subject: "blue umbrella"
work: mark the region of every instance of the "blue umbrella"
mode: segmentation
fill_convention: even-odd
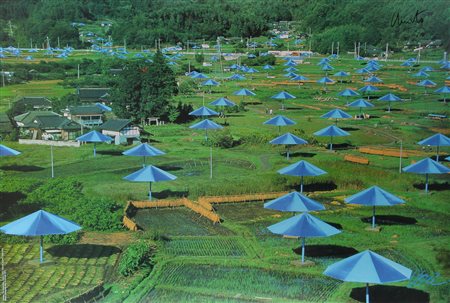
[[[427,72],[434,71],[434,69],[430,66],[426,66],[422,68],[421,67],[420,71]]]
[[[330,59],[326,58],[322,58],[317,65],[324,65],[330,62]]]
[[[340,71],[334,74],[335,77],[339,77],[341,78],[340,82],[342,83],[343,79],[343,77],[348,77],[350,74],[346,72],[342,71]]]
[[[375,226],[375,206],[390,206],[404,203],[403,200],[393,195],[377,186],[373,186],[369,188],[349,197],[344,199],[345,202],[351,204],[358,204],[368,206],[373,206],[372,227],[374,230]]]
[[[357,69],[355,72],[358,74],[364,74],[370,72],[365,68],[361,68],[363,69]]]
[[[200,85],[207,86],[216,86],[220,84],[220,83],[215,81],[211,79],[209,79],[205,81]]]
[[[247,89],[243,88],[243,89],[233,92],[233,95],[242,96],[256,96],[256,94]]]
[[[160,155],[164,155],[165,153],[154,147],[146,143],[144,143],[125,151],[121,154],[131,156],[138,156],[143,157],[144,162],[143,163],[144,168],[146,165],[146,157],[156,156]]]
[[[286,134],[280,136],[274,139],[269,142],[271,144],[286,145],[287,147],[287,160],[289,160],[289,145],[307,144],[309,143],[305,140],[294,135],[290,133],[286,133]]]
[[[401,66],[405,66],[410,67],[413,65],[414,65],[414,63],[410,61],[406,61],[402,63]]]
[[[335,263],[327,267],[323,274],[330,277],[347,282],[357,282],[366,283],[366,303],[370,303],[369,296],[369,283],[378,284],[403,281],[410,279],[412,272],[411,270],[369,250],[367,250]]]
[[[211,116],[220,115],[215,111],[210,109],[204,106],[201,107],[189,113],[189,115],[196,116],[202,116],[200,117],[207,116]]]
[[[194,70],[195,71],[191,71],[191,72],[186,74],[186,75],[191,77],[196,75],[199,74],[198,72]]]
[[[268,65],[264,65],[263,68],[265,70],[272,70],[275,68],[273,66],[266,64]]]
[[[418,86],[423,86],[425,90],[425,94],[427,94],[427,87],[433,87],[437,85],[436,83],[428,79],[424,79],[426,80],[423,80],[416,84]]]
[[[419,161],[404,168],[403,169],[404,172],[420,174],[425,174],[426,177],[425,192],[428,192],[428,175],[431,174],[445,174],[450,172],[450,169],[433,160],[429,158],[426,158]]]
[[[239,67],[239,65],[235,64],[232,65],[228,68],[233,69],[238,69]]]
[[[444,94],[444,103],[446,103],[446,94],[450,93],[450,88],[446,86],[444,86],[434,91],[436,93]]]
[[[327,64],[323,64],[321,70],[328,72],[326,71],[330,71],[334,69],[331,65]]]
[[[444,69],[448,69],[446,70],[450,69],[450,62],[448,61],[446,62],[439,68]]]
[[[295,176],[300,176],[301,178],[300,192],[302,193],[303,191],[303,177],[306,176],[317,176],[328,173],[304,160],[302,160],[298,162],[288,166],[279,170],[278,169],[278,173],[286,175]]]
[[[152,182],[157,182],[171,180],[175,180],[177,177],[154,166],[149,165],[123,178],[123,179],[134,182],[149,182],[149,200],[152,201],[152,195],[151,186]]]
[[[325,207],[321,204],[300,193],[295,191],[265,203],[263,208],[277,210],[287,212],[305,212],[314,211],[325,210]]]
[[[437,148],[436,161],[439,162],[439,150],[440,146],[450,146],[450,138],[442,134],[438,133],[434,135],[423,140],[417,143],[420,145],[426,145],[433,146],[437,146]]]
[[[40,263],[44,263],[43,252],[43,235],[67,234],[81,229],[81,227],[75,223],[71,221],[43,210],[39,210],[31,214],[5,225],[0,228],[0,231],[6,234],[24,236],[40,236]]]
[[[351,118],[352,116],[345,112],[339,109],[334,109],[321,116],[321,118],[331,118],[336,119],[335,123],[337,124],[337,120],[340,119],[342,119]]]
[[[347,100],[347,106],[348,104],[348,100],[347,98],[350,97],[355,96],[359,96],[359,93],[351,89],[347,88],[342,91],[338,93],[338,96],[346,97]]]
[[[205,129],[205,140],[206,142],[208,138],[207,133],[208,128],[209,129],[219,129],[223,128],[222,126],[210,120],[206,119],[205,119],[189,127],[189,128],[194,129]]]
[[[324,84],[324,88],[326,89],[326,84],[330,83],[334,83],[335,81],[327,77],[325,77],[321,78],[321,79],[317,81],[317,83]]]
[[[304,81],[310,80],[306,77],[301,75],[298,75],[294,77],[290,80],[293,81],[301,81],[299,82]]]
[[[206,79],[210,78],[206,75],[202,73],[196,73],[196,74],[191,76],[191,78],[196,79]]]
[[[369,93],[373,91],[377,91],[379,90],[378,88],[371,85],[367,85],[363,87],[358,90],[362,92],[362,93]],[[369,99],[369,94],[367,96],[368,101]]]
[[[227,79],[232,80],[244,80],[246,79],[245,76],[243,76],[239,74],[233,74],[233,75],[227,78]]]
[[[248,68],[246,71],[246,73],[255,73],[259,72],[259,71],[253,68]]]
[[[298,237],[302,238],[302,251],[301,262],[304,263],[305,247],[305,238],[310,237],[324,237],[331,236],[336,234],[341,233],[341,231],[306,212],[299,215],[295,216],[273,225],[269,226],[268,228],[272,233],[279,234],[287,236],[291,236]]]
[[[401,98],[391,93],[388,94],[383,96],[378,99],[380,101],[387,101],[388,103],[388,112],[392,111],[391,110],[391,105],[390,107],[391,102],[394,102],[401,101]]]
[[[96,157],[96,143],[103,142],[108,142],[112,141],[112,138],[101,133],[97,131],[94,130],[90,132],[76,138],[77,141],[84,142],[93,142],[94,144],[94,157]]]
[[[6,146],[0,144],[0,156],[15,156],[20,154],[22,153]]]
[[[210,103],[210,105],[219,106],[224,106],[229,107],[236,106],[236,104],[228,99],[224,97],[222,97]]]
[[[273,99],[281,100],[290,99],[295,99],[296,97],[288,92],[282,91],[271,97]],[[282,102],[282,109],[284,109],[284,105]]]
[[[420,71],[412,75],[414,77],[425,77],[425,78],[429,77],[429,73],[428,75],[424,70],[420,70]]]
[[[287,61],[284,65],[285,66],[296,66],[297,64],[295,61],[291,60]]]
[[[379,78],[375,76],[373,76],[371,77],[364,81],[364,82],[375,83],[382,83],[383,81]]]
[[[285,77],[289,78],[293,78],[298,76],[297,74],[293,72],[289,72],[289,73],[282,75]]]
[[[333,141],[332,140],[334,136],[347,136],[351,135],[347,132],[334,125],[332,125],[325,128],[314,133],[314,135],[319,136],[330,136],[330,150],[332,150]]]
[[[362,110],[363,106],[365,108],[369,107],[373,107],[375,106],[371,103],[363,99],[359,99],[349,104],[348,105],[348,106],[353,107],[359,107],[360,109],[360,115],[362,115]]]
[[[279,130],[279,132],[280,134],[281,126],[285,126],[292,125],[296,124],[296,122],[284,116],[280,115],[278,115],[264,122],[263,123],[263,124],[270,125],[278,126]]]
[[[298,69],[294,67],[291,67],[284,69],[284,71],[289,72],[293,72],[298,71]]]

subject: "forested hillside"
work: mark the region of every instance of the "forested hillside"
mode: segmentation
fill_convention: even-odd
[[[450,6],[447,0],[422,1],[418,0],[317,0],[313,1],[301,0],[119,0],[2,0],[0,4],[0,44],[5,45],[30,45],[30,40],[41,43],[48,37],[54,41],[58,37],[64,45],[81,46],[78,29],[72,26],[71,22],[89,22],[105,20],[113,23],[106,33],[115,41],[127,41],[128,46],[154,45],[155,38],[169,43],[184,42],[189,39],[201,39],[214,40],[217,36],[234,37],[254,37],[266,34],[274,21],[295,21],[294,26],[298,32],[312,33],[313,48],[319,51],[326,51],[332,41],[339,41],[342,50],[352,50],[354,41],[360,41],[376,46],[388,43],[396,48],[410,42],[416,45],[438,39],[448,48],[450,33]]]

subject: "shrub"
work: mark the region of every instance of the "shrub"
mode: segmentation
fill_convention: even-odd
[[[82,232],[73,232],[68,234],[62,235],[53,235],[45,236],[44,242],[49,242],[55,244],[65,245],[69,245],[77,243],[81,238],[82,234]]]
[[[225,130],[213,132],[210,136],[210,144],[217,147],[226,148],[230,148],[234,146],[235,146],[235,142],[233,138],[233,137],[228,129]]]
[[[138,270],[143,267],[152,266],[151,259],[151,249],[147,242],[141,240],[128,246],[122,255],[118,267],[119,273],[124,276],[128,276],[131,275]]]

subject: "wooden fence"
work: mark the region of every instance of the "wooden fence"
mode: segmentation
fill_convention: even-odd
[[[358,150],[359,152],[369,154],[386,156],[395,157],[400,157],[400,153],[399,149],[383,148],[384,149],[374,148],[364,147],[360,147]],[[408,152],[404,151],[402,151],[402,158],[408,158],[409,156]]]
[[[369,160],[367,158],[351,155],[345,155],[344,158],[345,161],[351,162],[355,163],[368,165],[369,164]]]

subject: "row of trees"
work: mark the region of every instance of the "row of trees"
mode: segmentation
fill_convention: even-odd
[[[300,0],[198,0],[194,1],[180,0],[133,0],[129,1],[115,0],[66,0],[62,6],[60,0],[6,0],[0,2],[0,42],[10,42],[15,45],[29,45],[31,38],[49,36],[54,42],[57,36],[64,45],[68,43],[74,46],[79,45],[78,31],[69,24],[74,21],[92,22],[106,19],[114,21],[111,31],[114,41],[126,41],[129,46],[153,45],[156,38],[169,43],[184,42],[191,39],[205,39],[212,40],[219,36],[252,37],[263,35],[271,28],[271,23],[279,21],[295,21],[296,28],[303,32],[312,32],[314,46],[320,51],[327,51],[332,41],[340,41],[342,50],[352,50],[354,41],[362,41],[373,45],[402,44],[407,41],[418,42],[422,40],[442,39],[446,44],[450,35],[450,9],[446,0],[423,1],[419,0],[381,0],[377,1],[365,0],[318,0],[314,1]]]

